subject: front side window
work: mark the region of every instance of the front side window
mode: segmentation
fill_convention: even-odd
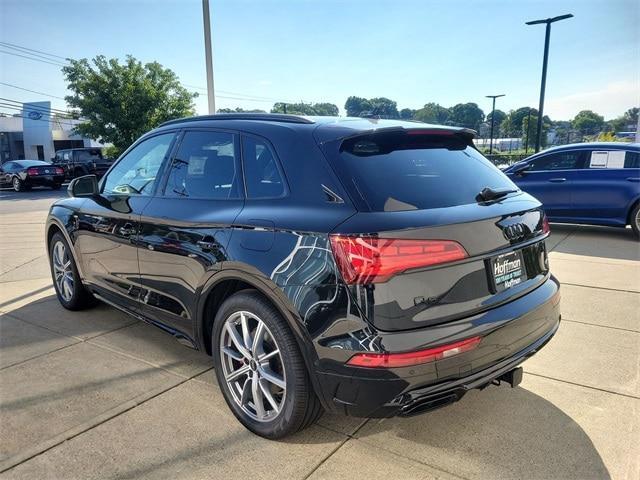
[[[284,183],[278,167],[277,161],[271,148],[263,141],[253,137],[243,137],[242,145],[244,173],[248,198],[275,198],[284,195],[285,191]]]
[[[120,194],[151,195],[153,191],[160,167],[169,150],[172,141],[175,136],[174,132],[150,137],[138,144],[117,163],[105,178],[102,191],[105,194]]]
[[[584,160],[584,152],[580,151],[568,151],[548,154],[536,159],[531,162],[528,171],[566,170],[583,168]]]
[[[236,154],[235,135],[227,132],[201,131],[187,131],[183,138],[171,166],[164,194],[170,197],[192,198],[225,200],[240,198],[236,168]]]

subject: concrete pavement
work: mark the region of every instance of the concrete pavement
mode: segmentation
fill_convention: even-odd
[[[409,419],[367,420],[325,415],[317,425],[285,441],[267,441],[247,432],[230,413],[216,384],[209,358],[182,346],[158,330],[104,305],[85,312],[66,312],[54,298],[44,250],[43,233],[47,207],[58,194],[40,190],[17,194],[1,191],[0,196],[0,469],[0,478],[49,478],[54,479],[107,478],[305,478],[320,479],[343,478],[514,478],[637,479],[640,475],[640,245],[627,230],[552,225],[551,268],[563,283],[563,323],[556,338],[539,354],[526,363],[523,385],[515,389],[502,386],[471,393],[451,407]]]

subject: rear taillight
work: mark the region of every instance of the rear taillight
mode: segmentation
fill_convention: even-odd
[[[55,173],[59,175],[60,175],[64,174],[64,170],[60,167],[56,167],[55,169]]]
[[[432,348],[412,352],[394,353],[357,353],[348,360],[347,364],[353,366],[373,368],[392,368],[412,366],[431,362],[443,359],[475,349],[481,341],[481,337],[474,337],[460,341]]]
[[[27,174],[30,176],[35,176],[39,175],[37,168],[28,168],[27,170]]]
[[[544,234],[546,234],[550,233],[550,227],[548,219],[546,215],[544,214],[543,213],[543,217],[542,230]]]
[[[427,240],[393,239],[364,236],[331,235],[330,240],[335,259],[343,279],[347,284],[361,284],[385,282],[395,274],[414,268],[425,267],[456,261],[467,257],[467,253],[459,243],[449,240]]]

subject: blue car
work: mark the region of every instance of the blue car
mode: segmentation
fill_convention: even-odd
[[[630,224],[636,236],[640,237],[640,143],[606,143],[600,142],[568,145],[548,149],[511,166],[503,171],[523,190],[540,200],[550,221],[562,223],[572,223],[624,227]]]

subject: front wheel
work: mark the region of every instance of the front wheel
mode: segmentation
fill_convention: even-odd
[[[630,218],[630,223],[633,231],[636,237],[640,240],[640,202],[634,208],[631,213]]]
[[[57,297],[62,306],[69,310],[81,310],[94,305],[96,301],[92,294],[86,289],[82,283],[72,254],[69,246],[66,240],[61,233],[56,232],[53,236],[50,242],[49,257],[52,277]]]
[[[295,339],[286,322],[274,306],[255,290],[245,290],[232,295],[222,304],[215,317],[212,334],[212,351],[217,379],[226,401],[236,418],[249,430],[261,436],[272,439],[282,438],[303,429],[317,420],[322,413],[322,407],[313,389],[302,357]]]
[[[12,185],[15,192],[20,192],[25,190],[25,186],[23,181],[19,178],[18,177],[14,177],[12,181]]]

